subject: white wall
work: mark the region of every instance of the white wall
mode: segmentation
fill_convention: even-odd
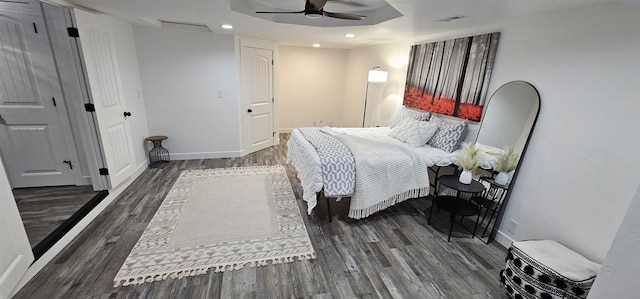
[[[345,91],[345,99],[343,117],[345,126],[361,127],[364,108],[365,96],[367,100],[367,126],[385,126],[390,124],[396,112],[402,104],[402,99],[410,49],[412,42],[406,42],[353,49],[349,50],[347,69],[347,79]],[[369,91],[367,95],[367,81],[368,71],[378,65],[382,71],[388,71],[388,83],[375,83],[369,84]]]
[[[596,280],[589,294],[589,298],[634,298],[638,296],[637,289],[638,274],[640,273],[640,261],[637,257],[638,252],[640,252],[640,238],[638,238],[640,231],[640,185],[636,190],[636,194],[629,207],[621,225],[603,263]]]
[[[412,44],[426,42],[423,40],[418,41],[410,41],[374,46],[350,49],[347,71],[347,82],[345,90],[345,99],[343,116],[346,126],[361,127],[365,98],[367,99],[367,113],[365,126],[387,126],[391,124],[395,115],[402,105],[410,50]],[[384,83],[370,83],[367,95],[367,81],[368,71],[379,65],[381,70],[388,72],[388,81]],[[467,138],[465,140],[473,143],[480,123],[469,122]],[[465,33],[461,36],[473,35],[479,33]],[[440,37],[433,40],[447,39],[451,37]],[[446,118],[457,119],[449,116],[442,116]],[[485,33],[490,31],[480,31]]]
[[[412,42],[355,49],[349,51],[345,105],[345,115],[361,113],[364,90],[367,69],[378,64],[389,72],[389,82],[397,82],[397,86],[388,87],[390,95],[401,97],[392,101],[401,105],[409,47],[414,43],[435,40],[440,40],[497,31],[502,32],[489,90],[489,95],[503,84],[515,80],[529,81],[537,88],[541,96],[541,112],[509,203],[500,229],[499,242],[508,247],[510,239],[519,240],[541,238],[555,239],[598,263],[602,261],[622,220],[640,177],[640,155],[636,154],[639,143],[640,118],[636,115],[640,109],[637,91],[640,75],[640,7],[610,4],[586,7],[578,10],[542,15],[485,28],[477,28]],[[520,224],[515,235],[508,234],[504,228],[508,219],[513,219]]]
[[[279,86],[278,109],[280,132],[290,132],[293,128],[302,127],[343,126],[342,112],[344,100],[345,76],[347,64],[347,51],[340,49],[329,49],[305,47],[279,46]]]
[[[601,262],[610,246],[640,180],[640,157],[638,153],[640,120],[637,116],[640,106],[637,96],[638,82],[640,78],[640,6],[598,5],[577,10],[538,16],[504,24],[491,85],[493,90],[503,83],[516,79],[528,81],[538,89],[541,97],[541,112],[508,206],[505,212],[505,220],[513,219],[520,223],[516,235],[505,235],[516,240],[540,238],[554,239],[595,261]]]
[[[402,97],[407,64],[411,43],[407,42],[349,50],[280,46],[279,110],[280,132],[290,132],[293,128],[307,126],[323,126],[328,125],[346,127],[362,127],[365,97],[367,97],[367,125],[373,126],[390,124],[396,111],[402,103]],[[389,81],[385,83],[369,84],[369,91],[366,95],[368,71],[376,66],[380,66],[382,70],[389,72]]]
[[[239,156],[241,151],[240,125],[238,99],[238,87],[235,55],[234,37],[227,35],[215,35],[211,33],[135,26],[134,31],[137,45],[140,70],[148,117],[149,134],[154,135],[165,135],[169,137],[162,145],[168,149],[172,160],[228,157]],[[223,98],[218,98],[218,90],[223,90]]]

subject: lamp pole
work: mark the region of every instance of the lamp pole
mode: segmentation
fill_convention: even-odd
[[[365,126],[366,112],[368,96],[369,83],[370,83],[368,79],[367,82],[365,95],[364,108],[363,116],[362,127],[364,128]]]
[[[382,83],[387,82],[387,78],[388,74],[386,71],[381,71],[379,66],[375,66],[375,67],[370,70],[369,69],[365,94],[365,98],[363,116],[363,122],[362,127],[364,128],[365,124],[367,108],[368,94],[369,87],[369,83]]]

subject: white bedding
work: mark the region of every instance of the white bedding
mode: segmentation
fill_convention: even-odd
[[[389,193],[378,190],[364,191],[370,187],[376,185],[379,176],[368,174],[359,177],[369,176],[365,181],[358,183],[359,169],[356,170],[356,181],[351,204],[353,208],[349,216],[353,218],[362,218],[403,200],[410,198],[428,194],[429,183],[427,167],[435,165],[444,166],[453,164],[457,158],[457,153],[449,153],[427,145],[417,148],[410,147],[405,143],[389,136],[390,129],[386,127],[378,127],[374,128],[336,128],[326,129],[340,136],[346,136],[347,142],[351,143],[360,138],[369,139],[367,150],[371,150],[374,144],[387,144],[374,146],[380,149],[389,149],[394,148],[405,152],[406,156],[413,160],[410,164],[419,164],[410,166],[406,172],[410,172],[409,176],[415,176],[420,183],[412,183],[411,186],[418,186],[414,191],[404,190],[409,184],[395,188],[388,188]],[[303,199],[307,202],[309,214],[317,204],[316,193],[321,191],[324,185],[321,160],[313,146],[303,136],[297,129],[292,132],[288,145],[287,161],[295,167],[303,189]],[[354,157],[359,152],[366,152],[361,150],[352,150]],[[403,176],[391,177],[391,182]],[[358,198],[366,198],[365,202],[359,201]],[[374,194],[373,199],[369,193]],[[398,174],[395,169],[393,173]],[[356,161],[360,159],[356,156]]]
[[[321,191],[323,187],[322,167],[320,159],[315,149],[303,136],[299,130],[293,130],[287,145],[287,162],[295,168],[303,190],[303,200],[307,201],[308,213],[309,215],[317,204],[317,200],[316,193]]]
[[[409,146],[364,138],[328,130],[322,130],[337,138],[349,148],[354,157],[356,173],[355,178],[355,189],[351,198],[348,216],[355,219],[363,218],[407,199],[429,195],[429,179],[425,157],[417,155]]]

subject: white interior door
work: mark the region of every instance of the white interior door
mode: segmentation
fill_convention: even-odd
[[[109,185],[114,188],[132,175],[135,170],[134,154],[131,139],[131,135],[126,115],[127,111],[118,63],[117,54],[111,20],[103,16],[96,15],[79,10],[74,10],[79,31],[82,53],[85,61],[88,80],[92,98],[95,107],[102,147],[108,170]]]
[[[248,154],[273,145],[276,139],[274,127],[274,102],[273,79],[273,50],[269,49],[261,48],[259,44],[252,44],[251,41],[244,41],[241,45],[241,75],[242,95],[246,113],[244,120],[245,150]]]
[[[2,161],[0,160],[0,238],[0,272],[0,298],[9,298],[12,292],[26,272],[34,257],[21,219],[16,204]]]
[[[76,183],[72,166],[77,164],[76,155],[70,125],[58,78],[52,53],[39,1],[22,1],[0,2],[0,146],[12,187],[24,187],[66,185],[72,185]]]

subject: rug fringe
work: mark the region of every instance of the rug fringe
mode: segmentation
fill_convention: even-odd
[[[124,277],[114,281],[114,287],[134,285],[138,285],[151,282],[172,279],[208,274],[209,269],[213,269],[214,273],[221,273],[227,270],[239,270],[248,265],[253,268],[265,266],[269,265],[270,260],[272,265],[295,262],[297,257],[297,261],[310,260],[316,258],[315,252],[306,254],[302,254],[294,256],[288,256],[271,258],[238,263],[230,263],[222,265],[218,265],[209,267],[203,267],[162,273],[128,277]]]
[[[285,169],[283,165],[255,165],[251,166],[247,166],[229,167],[217,168],[197,169],[185,170],[181,172],[180,176],[186,176],[202,174],[206,174],[210,176],[225,175],[229,174],[230,172],[235,174],[239,171],[251,171],[259,169],[260,170],[265,170],[275,172]]]

